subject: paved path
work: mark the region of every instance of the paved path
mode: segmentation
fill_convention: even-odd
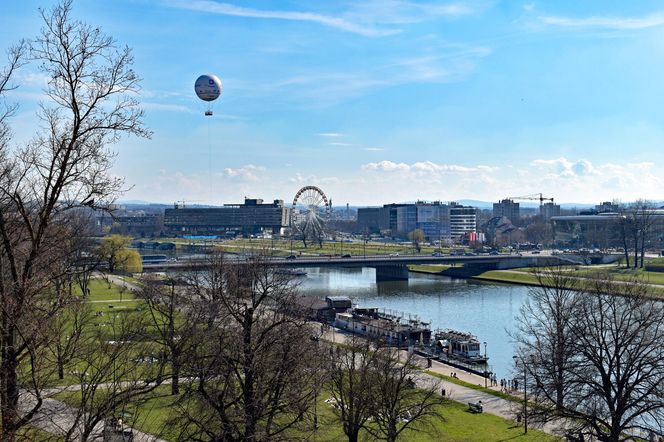
[[[31,425],[49,433],[59,436],[64,437],[68,431],[75,425],[76,414],[76,410],[61,401],[47,397],[43,402],[39,411],[30,423]],[[166,442],[155,436],[133,429],[134,441],[139,442]],[[20,408],[26,412],[35,402],[35,398],[28,394],[21,394]],[[102,432],[104,425],[103,419],[94,429],[93,434],[88,440],[93,441],[103,441]],[[79,388],[76,386],[69,386],[56,389],[49,389],[44,395],[51,396],[62,391],[74,391]],[[74,437],[81,437],[77,435]]]
[[[507,400],[488,393],[446,381],[423,371],[414,380],[419,387],[425,388],[437,385],[441,390],[445,388],[447,397],[455,401],[466,404],[470,402],[477,403],[481,401],[484,412],[513,421],[516,415],[522,408],[520,403]],[[481,386],[484,384],[484,378],[475,374],[464,372],[459,369],[437,361],[432,361],[432,366],[426,370],[448,376],[455,371],[458,379]],[[337,343],[344,343],[352,335],[330,327],[322,336],[325,340]],[[564,432],[564,422],[552,422],[536,429],[559,436]],[[417,357],[421,360],[420,367],[426,367],[426,359]],[[403,357],[406,358],[406,351],[403,351]],[[500,387],[491,387],[499,391]]]

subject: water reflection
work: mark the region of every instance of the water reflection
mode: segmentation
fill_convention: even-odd
[[[507,330],[513,329],[515,316],[528,294],[528,287],[491,284],[411,273],[410,281],[387,282],[375,283],[375,269],[329,269],[307,269],[308,275],[302,279],[300,289],[305,294],[322,298],[328,295],[341,295],[350,296],[359,306],[372,306],[399,311],[418,316],[422,319],[431,321],[433,328],[450,328],[474,333],[481,342],[486,342],[491,368],[499,378],[509,376],[511,371],[513,348]]]

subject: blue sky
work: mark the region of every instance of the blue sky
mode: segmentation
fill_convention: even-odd
[[[475,1],[471,2],[329,1],[75,0],[74,15],[103,29],[134,50],[136,70],[143,79],[142,99],[147,125],[154,133],[152,140],[124,139],[115,147],[119,154],[113,171],[133,187],[121,198],[166,202],[184,199],[218,204],[237,202],[244,196],[290,200],[301,185],[320,185],[336,204],[375,204],[409,200],[495,199],[541,192],[561,202],[593,203],[602,200],[664,199],[664,2],[585,1],[581,2]],[[0,21],[0,48],[37,33],[40,25],[37,8],[53,2],[26,0],[4,3]],[[33,131],[34,114],[44,79],[30,65],[20,72],[22,87],[11,95],[22,107],[13,122],[17,143],[27,140]],[[214,117],[204,117],[205,106],[194,96],[193,83],[201,73],[217,73],[224,85],[222,97],[214,103]]]

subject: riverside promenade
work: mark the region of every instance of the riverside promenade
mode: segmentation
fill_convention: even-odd
[[[481,402],[484,412],[512,421],[517,425],[515,418],[517,414],[522,411],[523,406],[516,395],[513,400],[508,400],[485,391],[478,390],[443,379],[431,373],[450,377],[452,373],[456,373],[456,379],[484,388],[485,377],[466,372],[438,361],[432,360],[432,366],[427,368],[426,357],[417,357],[420,361],[419,366],[423,368],[422,372],[415,378],[416,385],[421,388],[426,388],[436,385],[440,390],[445,389],[446,395],[449,399],[465,404]],[[330,326],[322,335],[322,339],[334,343],[342,344],[353,335]],[[533,428],[561,437],[566,431],[566,425],[561,421],[547,423],[543,426],[533,426]],[[487,388],[495,391],[500,392],[500,385]],[[403,349],[402,353],[404,360],[407,355],[407,351]]]

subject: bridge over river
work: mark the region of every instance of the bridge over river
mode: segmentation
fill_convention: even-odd
[[[441,256],[421,255],[400,255],[334,256],[301,256],[294,259],[272,257],[269,262],[276,267],[289,268],[305,268],[342,267],[346,268],[361,267],[372,267],[376,269],[376,281],[404,280],[408,280],[408,265],[425,264],[437,264],[452,265],[463,264],[464,273],[477,274],[489,270],[498,270],[525,267],[550,266],[576,264],[607,263],[620,259],[621,255],[602,255],[594,256],[528,254],[518,255],[495,255],[484,254],[473,256],[464,256],[445,255]],[[204,268],[209,266],[209,262],[203,258],[182,260],[175,262],[153,263],[147,263],[143,265],[144,271],[175,271],[190,268]],[[235,264],[240,264],[251,262],[251,258],[247,258],[229,255],[228,262]]]

